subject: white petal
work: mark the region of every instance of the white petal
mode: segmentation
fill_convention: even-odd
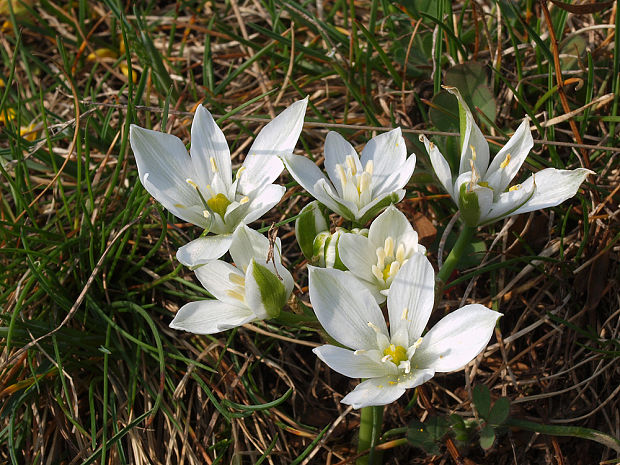
[[[448,193],[453,196],[452,176],[450,166],[435,144],[431,143],[423,134],[420,139],[424,144],[429,155],[432,166],[435,173],[440,182]]]
[[[347,233],[342,236],[338,243],[338,250],[341,261],[353,274],[362,279],[371,282],[375,279],[372,273],[372,266],[376,264],[377,259],[375,250],[377,250],[366,237],[356,234]]]
[[[356,166],[356,170],[361,171],[363,168],[359,160],[359,156],[352,145],[337,132],[331,131],[327,135],[324,146],[324,163],[325,169],[329,178],[332,182],[339,196],[343,196],[342,188],[339,176],[338,177],[336,166],[344,164],[348,156],[352,157]]]
[[[196,334],[212,334],[245,324],[255,319],[255,315],[246,307],[237,306],[214,300],[206,300],[204,301],[191,302],[185,305],[179,310],[170,324],[170,328],[187,331]]]
[[[386,405],[391,403],[401,397],[405,392],[406,388],[400,385],[394,376],[386,376],[378,378],[371,378],[361,383],[351,392],[342,399],[340,402],[351,405],[355,408],[360,408],[370,406]]]
[[[506,189],[519,170],[533,146],[533,140],[529,125],[529,119],[527,116],[504,147],[500,150],[491,163],[484,179],[496,193],[503,193]],[[510,158],[506,159],[509,154]],[[503,168],[501,166],[506,163]]]
[[[392,363],[382,363],[365,356],[364,353],[355,354],[353,351],[331,345],[324,345],[312,350],[318,357],[332,369],[346,376],[353,378],[373,378],[398,374],[398,368]]]
[[[369,220],[391,204],[397,203],[404,198],[405,192],[404,188],[396,191],[386,193],[376,197],[368,204],[359,210],[356,216],[356,221],[364,225]]]
[[[410,240],[413,236],[415,239],[415,244],[417,247],[417,234],[404,214],[395,207],[391,205],[374,220],[369,229],[368,239],[375,247],[383,247],[385,240],[389,237],[393,238],[396,244],[402,243],[403,239]],[[409,249],[414,247],[407,247]]]
[[[331,210],[339,214],[349,221],[354,221],[356,218],[358,213],[358,209],[354,202],[348,201],[338,196],[330,183],[325,179],[320,179],[314,187],[315,198],[318,200]]]
[[[215,166],[217,172],[224,183],[231,184],[232,180],[230,153],[227,142],[223,133],[214,120],[211,114],[203,105],[199,105],[196,110],[192,124],[191,131],[191,144],[190,151],[192,162],[200,180],[205,186],[211,183],[214,175],[213,166]]]
[[[502,315],[479,304],[465,306],[449,314],[438,322],[424,337],[412,360],[412,365],[417,368],[432,368],[437,372],[448,372],[460,369],[478,355],[487,345],[492,335],[497,319]]]
[[[215,233],[221,234],[234,232],[235,229],[241,224],[246,222],[245,219],[252,214],[250,202],[240,203],[239,201],[235,201],[227,206],[222,225],[222,230],[217,230],[214,228],[211,230]],[[213,215],[216,219],[221,218],[218,214]]]
[[[232,242],[232,234],[221,234],[201,237],[194,240],[182,247],[177,251],[176,256],[180,263],[186,266],[191,267],[197,266],[219,258],[228,251]]]
[[[555,206],[574,196],[587,175],[595,173],[587,169],[581,168],[573,170],[560,170],[552,168],[548,168],[534,174],[522,184],[522,189],[530,189],[535,184],[534,194],[527,203],[511,214],[511,216],[544,208]]]
[[[361,164],[364,168],[369,161],[373,162],[372,188],[373,192],[377,191],[381,192],[388,181],[393,175],[395,171],[400,171],[405,163],[406,155],[406,145],[401,133],[401,129],[398,127],[390,131],[377,135],[370,140],[363,149],[361,156]],[[402,188],[402,185],[396,188]]]
[[[252,261],[248,266],[246,270],[245,291],[245,303],[256,315],[260,319],[266,319],[270,317],[263,301],[260,288],[254,276],[254,268],[256,261]]]
[[[306,98],[295,102],[277,116],[260,131],[251,147],[243,164],[245,170],[240,177],[239,184],[240,192],[247,193],[260,186],[270,184],[278,177],[284,167],[278,157],[284,154],[292,153],[301,133],[308,100]]]
[[[261,264],[265,262],[267,258],[269,250],[269,242],[268,238],[245,225],[240,225],[233,234],[233,239],[230,248],[231,257],[238,268],[245,270],[248,266],[254,257]]]
[[[421,335],[427,323],[433,308],[435,279],[433,267],[427,258],[421,254],[414,254],[398,272],[393,281],[388,295],[387,304],[391,329],[391,334],[395,334],[401,326],[406,326],[409,338],[409,345],[413,344]]]
[[[249,207],[248,208],[248,213],[243,220],[244,223],[248,224],[253,222],[260,218],[268,211],[280,202],[286,190],[284,186],[273,184],[268,184],[254,192],[249,197],[251,198]]]
[[[241,287],[231,280],[229,276],[234,275],[243,280],[244,278],[244,272],[240,269],[228,263],[221,260],[214,260],[194,270],[197,278],[205,289],[218,300],[230,304],[240,306],[244,306],[243,300],[237,297],[243,297],[243,293],[236,297],[235,292]]]
[[[451,88],[445,87],[448,91],[456,96],[459,102],[460,110],[464,112],[465,120],[465,131],[461,133],[462,144],[459,173],[462,173],[471,170],[470,162],[473,154],[471,147],[473,146],[475,153],[475,158],[474,163],[481,178],[485,176],[489,163],[489,148],[485,138],[480,129],[475,122],[472,113],[458,90],[452,87]]]
[[[486,216],[480,219],[479,224],[484,225],[497,221],[507,216],[510,216],[528,201],[534,193],[535,187],[532,183],[526,187],[522,186],[514,190],[502,193],[497,200],[492,205]]]
[[[393,168],[392,174],[385,178],[385,182],[376,184],[376,188],[373,191],[373,196],[379,196],[386,192],[392,192],[403,188],[410,180],[416,165],[416,158],[415,154],[411,154],[403,164]]]
[[[340,270],[309,267],[309,289],[310,299],[316,315],[324,329],[336,340],[342,344],[355,350],[372,349],[377,349],[377,336],[375,330],[368,323],[372,324],[379,332],[387,337],[387,327],[380,309],[371,294],[355,277]]]
[[[303,156],[290,154],[283,156],[284,164],[291,175],[300,185],[314,197],[318,199],[315,194],[315,187],[320,180],[322,180],[329,184],[329,182],[325,176],[317,166],[309,159]]]
[[[194,188],[189,185],[186,180],[196,177],[190,158],[181,140],[175,136],[142,128],[132,124],[130,130],[130,143],[135,156],[140,180],[147,191],[167,209],[180,218],[202,227],[206,227],[209,223],[195,206],[200,204],[200,200]]]

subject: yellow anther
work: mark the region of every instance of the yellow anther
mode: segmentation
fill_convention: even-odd
[[[185,206],[184,205],[179,203],[175,203],[174,206],[177,208],[185,208]]]
[[[475,161],[476,159],[476,150],[474,146],[472,145],[470,145],[470,149],[472,153],[472,155],[471,159]]]
[[[394,252],[394,247],[395,243],[394,239],[390,236],[388,236],[385,240],[384,244],[384,248],[385,254],[388,257],[392,257]]]
[[[503,162],[500,164],[500,168],[503,169],[507,167],[510,162],[511,158],[511,155],[508,153],[505,158]]]
[[[245,279],[240,275],[236,273],[229,273],[229,280],[234,284],[240,286],[245,286]]]
[[[218,172],[218,170],[214,157],[210,157],[210,160],[211,168],[214,173]]]
[[[512,186],[508,189],[510,192],[519,190],[521,188],[521,184],[517,184],[513,186]]]
[[[203,216],[207,219],[209,219],[211,216],[210,212],[207,210],[203,210]]]
[[[348,155],[346,158],[345,162],[350,171],[352,175],[356,175],[357,174],[357,170],[354,158],[352,155]]]
[[[406,320],[408,317],[408,309],[409,308],[405,307],[402,312],[401,317],[402,320]]]
[[[422,343],[423,339],[421,336],[413,345],[414,349],[417,349]]]
[[[245,299],[243,295],[235,290],[227,290],[226,293],[228,296],[240,301],[244,303]]]
[[[241,204],[245,204],[246,203],[250,200],[248,196],[244,196],[244,197],[240,199],[239,203]]]
[[[372,175],[374,171],[374,164],[373,160],[369,160],[366,164],[364,171],[369,174]]]
[[[237,180],[239,179],[246,168],[242,166],[237,172],[235,178]]]
[[[193,187],[198,190],[199,188],[198,186],[192,179],[188,178],[187,177],[186,182]]]

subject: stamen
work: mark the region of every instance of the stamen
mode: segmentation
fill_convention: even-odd
[[[364,171],[370,175],[372,176],[374,169],[374,164],[373,160],[369,160],[366,164]]]
[[[218,170],[214,157],[210,157],[210,162],[212,171],[217,174]]]
[[[241,167],[240,167],[236,174],[235,179],[238,180],[241,176],[243,172],[244,172],[246,168],[243,166]]]
[[[374,323],[370,322],[368,322],[367,325],[371,328],[377,333],[381,333],[381,331]]]
[[[393,257],[394,248],[395,242],[394,244],[394,239],[390,236],[388,236],[385,240],[384,245],[385,255],[388,257]]]
[[[512,186],[508,189],[510,192],[519,190],[521,188],[521,184],[517,184],[513,186]]]
[[[381,362],[385,362],[384,363],[388,361],[392,361],[392,355],[389,354],[382,357]]]
[[[470,145],[470,149],[472,153],[472,157],[471,160],[475,161],[476,159],[476,150],[474,146],[472,145]]]
[[[414,348],[416,349],[422,344],[423,340],[423,339],[421,336],[413,345]]]
[[[194,187],[202,202],[204,207],[208,209],[210,208],[207,202],[200,191],[199,187],[198,186],[192,179],[188,178],[187,177],[186,181],[190,186]],[[209,186],[206,187],[209,188]]]
[[[385,265],[386,252],[385,252],[384,248],[380,247],[376,249],[377,261],[377,266],[381,269],[383,269]]]
[[[346,158],[345,162],[350,171],[353,176],[357,174],[357,171],[355,163],[354,158],[352,155],[348,155]]]
[[[505,158],[504,161],[500,164],[500,168],[502,169],[506,168],[506,166],[510,163],[511,155],[508,153]]]
[[[403,244],[401,242],[398,247],[396,253],[396,260],[402,263],[403,265],[405,264],[401,262],[403,262],[405,257],[405,249]]]
[[[344,168],[341,164],[337,164],[339,165],[336,165],[336,173],[340,181],[343,192],[347,181],[345,172]]]
[[[372,176],[370,172],[364,171],[359,178],[358,192],[361,196],[362,192],[364,192],[370,189],[371,182],[372,180]]]
[[[354,355],[361,355],[367,352],[367,351],[362,349],[358,349],[358,350],[353,351]]]
[[[409,308],[405,307],[402,312],[401,316],[401,320],[407,320],[408,316],[408,309]]]
[[[245,279],[237,273],[233,273],[231,272],[228,277],[230,281],[234,284],[241,286],[245,286]]]
[[[179,203],[175,203],[174,206],[178,208],[185,208],[185,206],[183,204]]]
[[[211,217],[211,213],[207,210],[203,210],[203,212],[202,213],[205,218],[208,219]]]
[[[250,200],[248,196],[244,196],[242,199],[241,198],[239,202],[240,204],[244,204],[246,203]]]
[[[243,302],[245,301],[244,297],[242,294],[235,290],[227,290],[226,293],[228,296],[240,301]]]

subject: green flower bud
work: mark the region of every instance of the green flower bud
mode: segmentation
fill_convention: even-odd
[[[295,232],[296,238],[302,252],[307,259],[311,261],[313,254],[313,243],[317,235],[321,232],[329,230],[329,220],[325,208],[317,201],[313,201],[303,208],[297,218],[295,224]]]
[[[349,232],[345,229],[339,227],[333,234],[328,231],[323,231],[317,235],[313,243],[313,256],[311,261],[314,265],[325,268],[335,268],[343,271],[347,269],[341,261],[338,251],[338,243],[342,234]]]

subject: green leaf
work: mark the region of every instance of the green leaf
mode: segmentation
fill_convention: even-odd
[[[495,432],[493,427],[487,424],[480,432],[480,439],[479,441],[482,448],[486,450],[492,447],[495,440]]]
[[[480,416],[486,420],[489,416],[491,401],[490,393],[488,389],[485,385],[476,385],[473,390],[472,396],[474,404]]]
[[[434,126],[440,131],[451,132],[459,132],[460,128],[459,119],[459,107],[458,102],[455,96],[446,91],[443,90],[433,97],[429,111],[429,117]]]
[[[469,432],[467,427],[463,419],[460,415],[456,414],[452,414],[449,418],[450,418],[451,426],[456,440],[462,442],[469,442]]]
[[[439,449],[432,436],[428,431],[425,424],[417,420],[413,420],[409,425],[407,431],[407,439],[412,446],[419,448],[430,454],[434,454],[439,452]]]
[[[433,415],[428,417],[425,423],[425,428],[433,440],[437,441],[442,439],[450,430],[450,426],[447,420],[443,417]]]
[[[487,419],[488,423],[496,426],[504,423],[508,417],[510,410],[510,403],[509,399],[505,397],[500,397],[494,404],[489,414]]]
[[[456,65],[445,72],[444,84],[458,89],[474,115],[476,112],[475,108],[478,107],[490,121],[494,121],[496,116],[496,102],[492,92],[487,83],[487,74],[485,69],[480,63],[473,62]]]

